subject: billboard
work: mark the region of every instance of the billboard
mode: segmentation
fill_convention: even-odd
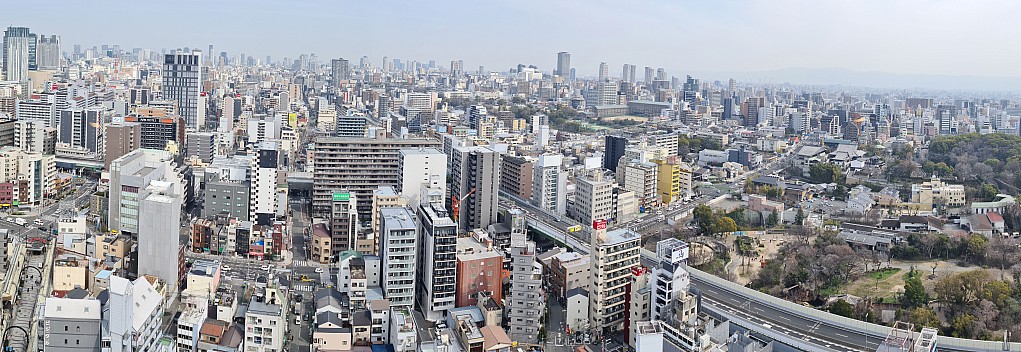
[[[592,225],[594,230],[606,230],[607,226],[607,221],[604,219],[596,219],[598,220],[594,220]]]
[[[334,193],[333,194],[333,201],[349,201],[350,199],[350,193],[346,192],[336,192]]]

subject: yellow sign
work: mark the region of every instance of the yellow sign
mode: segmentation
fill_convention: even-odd
[[[581,231],[582,228],[581,225],[575,225],[568,228],[568,232],[576,232]]]

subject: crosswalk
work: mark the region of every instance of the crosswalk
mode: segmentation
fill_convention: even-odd
[[[313,263],[307,260],[294,260],[293,263],[294,266],[303,267],[308,267]]]
[[[306,284],[298,284],[294,285],[293,290],[299,292],[313,292],[314,290],[314,286]]]

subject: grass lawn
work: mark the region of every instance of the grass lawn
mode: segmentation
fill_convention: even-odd
[[[898,268],[886,268],[881,270],[868,273],[867,276],[875,280],[885,280],[890,277],[899,272],[901,270]]]

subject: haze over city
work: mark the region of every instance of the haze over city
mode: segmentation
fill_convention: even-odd
[[[629,62],[724,80],[730,77],[774,83],[865,84],[864,72],[939,76],[919,80],[922,87],[978,89],[1021,89],[1021,66],[1015,65],[1021,46],[1010,44],[1021,35],[1021,29],[1014,24],[1021,3],[1010,1],[969,1],[966,7],[959,1],[925,0],[893,1],[671,1],[645,0],[621,2],[609,1],[398,1],[376,2],[323,1],[190,1],[176,2],[180,12],[167,11],[166,4],[155,2],[88,1],[16,2],[6,7],[20,24],[63,34],[65,42],[85,45],[118,44],[124,47],[174,48],[213,45],[218,49],[279,58],[313,52],[325,57],[367,55],[376,62],[382,57],[440,61],[463,59],[467,66],[503,71],[521,63],[550,69],[554,63],[551,53],[563,50],[572,52],[579,76],[595,76],[599,61],[615,66]],[[911,77],[880,75],[872,84],[911,89]],[[172,15],[173,25],[155,25],[154,20]],[[120,17],[118,13],[145,14]]]

